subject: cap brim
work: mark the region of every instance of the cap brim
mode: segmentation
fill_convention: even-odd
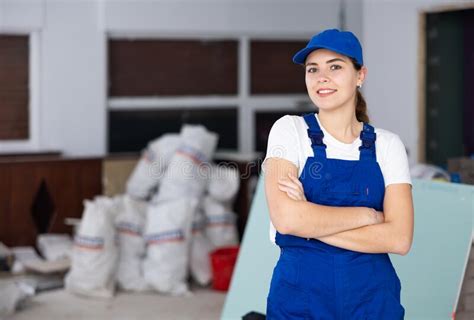
[[[307,47],[297,52],[293,57],[293,62],[296,64],[304,64],[307,57],[312,51],[319,49],[326,49],[355,59],[355,57],[350,56],[346,53],[339,50],[331,47],[329,46],[319,45],[321,46],[317,46]]]

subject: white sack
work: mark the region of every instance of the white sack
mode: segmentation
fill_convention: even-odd
[[[206,220],[203,212],[199,208],[196,212],[193,219],[190,256],[190,270],[192,278],[200,285],[205,286],[209,284],[212,278],[212,274],[209,254],[214,248],[212,244],[205,234]]]
[[[84,201],[85,210],[79,228],[79,232],[75,237],[72,257],[71,268],[65,279],[65,288],[70,292],[92,297],[112,297],[115,289],[115,275],[118,253],[117,247],[115,242],[114,213],[112,212],[115,207],[113,200],[102,197],[93,202],[88,200]]]
[[[156,189],[170,161],[176,150],[180,145],[181,139],[179,134],[164,134],[159,138],[149,143],[147,147],[142,153],[141,157],[129,178],[126,187],[126,193],[138,199],[148,199],[152,191]]]
[[[212,132],[207,131],[206,128],[200,125],[183,125],[181,132],[181,144],[171,159],[168,167],[161,181],[159,192],[153,201],[158,202],[165,200],[180,198],[184,196],[189,197],[201,197],[207,188],[210,172],[210,159],[216,147],[218,139],[218,135]]]
[[[55,261],[71,257],[72,251],[72,242],[71,237],[67,234],[42,234],[37,237],[37,246],[39,251],[44,258],[49,261]]]
[[[174,295],[182,295],[188,293],[187,277],[188,273],[189,253],[192,219],[198,203],[198,199],[194,198],[183,198],[174,200],[164,201],[157,203],[151,203],[148,208],[147,215],[147,223],[145,231],[145,239],[147,243],[147,250],[146,257],[144,261],[144,276],[148,284],[158,291],[164,293],[168,293]]]
[[[227,206],[209,196],[206,196],[202,203],[207,222],[206,227],[206,236],[212,243],[214,247],[231,246],[238,244],[238,233],[236,225],[236,214]]]
[[[23,283],[12,280],[0,280],[0,319],[3,319],[4,316],[10,315],[14,313],[16,309],[20,307],[28,301],[30,297],[34,296],[35,293],[33,289],[29,286],[24,285]]]
[[[240,185],[240,176],[239,172],[236,168],[228,167],[220,165],[212,165],[211,168],[211,178],[208,185],[208,194],[213,198],[218,201],[231,205],[232,204],[239,189]]]
[[[147,206],[146,202],[134,199],[127,195],[123,195],[120,199],[121,203],[120,209],[115,224],[118,237],[119,257],[117,272],[116,277],[118,286],[124,290],[139,291],[145,291],[150,289],[143,276],[142,262],[145,255],[145,242],[143,236]]]

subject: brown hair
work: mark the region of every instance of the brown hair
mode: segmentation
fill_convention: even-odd
[[[356,110],[355,108],[356,116],[357,120],[363,122],[368,123],[370,122],[369,117],[367,113],[367,104],[359,88],[357,88],[356,91]],[[357,63],[354,58],[350,58],[354,66],[354,67],[357,71],[361,70],[362,66]]]
[[[357,89],[356,98],[356,116],[357,120],[363,122],[368,123],[370,122],[369,117],[367,113],[367,105],[365,100],[359,89]]]

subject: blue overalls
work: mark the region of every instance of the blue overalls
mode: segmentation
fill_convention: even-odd
[[[283,235],[276,232],[276,243],[281,249],[280,257],[274,269],[267,301],[267,319],[315,319],[320,320],[373,319],[382,320],[403,319],[405,311],[400,302],[401,284],[387,253],[377,254],[361,253],[336,247],[315,239],[310,239],[289,235]],[[385,187],[382,172],[376,160],[375,140],[376,136],[373,126],[364,123],[360,137],[362,141],[359,160],[327,159],[326,154],[326,146],[323,142],[323,134],[313,113],[304,115],[304,119],[308,125],[308,135],[312,143],[314,156],[308,158],[300,177],[307,200],[317,204],[342,207],[347,206],[359,206],[370,207],[382,212]]]

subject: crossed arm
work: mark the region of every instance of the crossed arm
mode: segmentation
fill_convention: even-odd
[[[410,184],[392,184],[385,189],[384,212],[377,212],[371,208],[359,207],[335,207],[319,205],[306,201],[302,186],[297,178],[297,168],[289,161],[278,158],[271,158],[266,160],[265,173],[265,192],[271,220],[276,229],[283,234],[290,234],[302,237],[315,238],[326,243],[345,249],[367,253],[394,253],[402,255],[407,254],[411,247],[413,236],[413,207]]]

